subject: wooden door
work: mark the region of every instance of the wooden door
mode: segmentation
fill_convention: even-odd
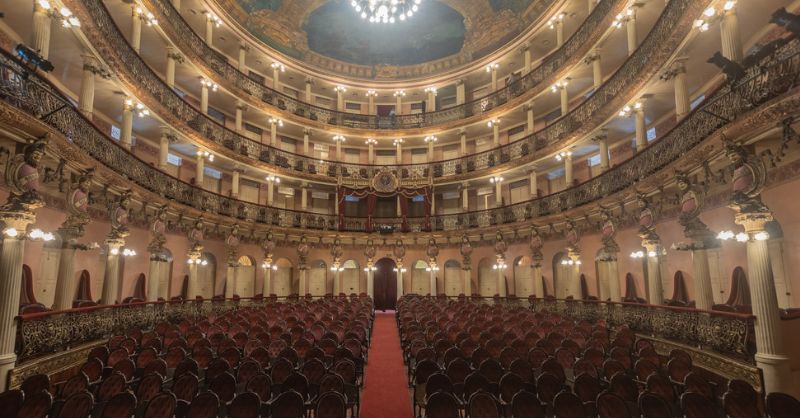
[[[377,269],[374,276],[373,283],[374,301],[376,310],[392,310],[396,308],[397,288],[397,274],[394,270],[397,264],[390,258],[383,258],[377,261],[375,265]]]

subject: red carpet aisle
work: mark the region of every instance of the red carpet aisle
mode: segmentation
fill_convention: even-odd
[[[376,312],[367,368],[365,372],[365,383],[361,398],[362,405],[359,418],[412,418],[411,401],[396,322],[394,313],[384,313]]]

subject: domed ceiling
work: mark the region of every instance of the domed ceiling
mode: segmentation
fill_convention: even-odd
[[[423,0],[414,16],[405,21],[392,24],[369,23],[360,17],[350,4],[350,0],[216,0],[243,29],[270,47],[282,53],[320,68],[341,74],[366,78],[405,78],[429,74],[459,66],[489,54],[512,39],[555,0],[434,0]]]

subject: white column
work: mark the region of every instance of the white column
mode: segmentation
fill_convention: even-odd
[[[373,115],[377,114],[375,100],[375,98],[377,94],[374,90],[369,90],[366,94],[366,95],[368,102],[368,107],[367,112],[369,115]]]
[[[626,23],[627,44],[628,52],[629,57],[634,52],[638,44],[637,32],[636,23],[636,16],[635,9],[631,8]]]
[[[663,291],[661,275],[661,246],[659,241],[645,241],[643,244],[647,251],[647,262],[648,284],[647,288],[648,292],[648,300],[651,305],[659,305],[663,303]]]
[[[345,107],[344,102],[344,92],[346,91],[340,88],[336,88],[337,100],[337,106],[336,110],[341,112],[344,111]]]
[[[563,16],[565,15],[561,14],[562,18],[558,19],[555,23],[556,35],[556,44],[557,48],[559,48],[563,45],[564,41],[564,27]]]
[[[507,293],[505,277],[505,270],[500,268],[496,269],[497,275],[497,294],[501,297],[506,297]]]
[[[569,111],[569,98],[568,91],[566,85],[560,88],[560,100],[561,116],[562,116],[566,115]]]
[[[373,264],[370,260],[367,264],[367,268],[366,272],[367,276],[367,293],[370,298],[374,298],[374,271],[372,270]]]
[[[271,280],[271,273],[272,269],[271,266],[264,268],[264,276],[262,293],[266,298],[273,293],[272,289]]]
[[[523,76],[531,71],[532,61],[532,54],[530,48],[530,46],[526,44],[523,48]]]
[[[526,123],[527,121],[526,128],[527,134],[533,134],[534,130],[535,123],[534,112],[534,104],[532,100],[530,103],[526,104],[525,108],[526,112]]]
[[[437,90],[434,88],[428,88],[430,89],[426,89],[427,96],[426,103],[426,111],[428,112],[432,112],[436,111],[436,101]]]
[[[272,181],[268,181],[267,184],[267,204],[271,206],[273,204],[274,198],[274,182]],[[338,203],[334,206],[338,207]]]
[[[40,55],[45,59],[49,59],[49,53],[52,19],[50,16],[50,11],[45,9],[36,0],[34,3],[33,22],[32,49],[39,52]],[[0,381],[5,381],[5,377],[0,375]],[[0,386],[5,387],[1,383]]]
[[[134,102],[132,99],[126,98],[123,105],[122,125],[121,129],[120,142],[123,147],[130,150],[132,145],[132,134],[133,116]]]
[[[310,149],[309,138],[311,133],[310,129],[306,128],[304,128],[303,133],[303,147],[304,155],[309,156]]]
[[[462,128],[460,131],[460,156],[463,157],[467,155],[467,144],[466,131]]]
[[[456,105],[461,105],[465,103],[465,99],[466,95],[465,90],[465,83],[463,79],[460,79],[456,81]]]
[[[161,126],[161,134],[159,142],[159,158],[158,169],[165,170],[168,166],[169,142],[169,137],[171,133],[169,126]]]
[[[226,280],[224,292],[225,299],[230,299],[234,297],[236,285],[236,274],[237,268],[235,260],[229,260],[226,267]]]
[[[602,172],[608,170],[610,166],[610,161],[608,144],[607,133],[607,128],[602,128],[600,133],[594,138],[597,143],[599,147],[600,161],[600,167]]]
[[[495,201],[496,207],[498,207],[502,205],[502,182],[500,181],[496,181],[494,182],[495,188]]]
[[[396,285],[397,291],[397,300],[399,300],[403,294],[403,270],[402,261],[398,259],[397,266],[397,270],[398,270],[396,274],[397,281]]]
[[[142,22],[142,17],[139,11],[139,7],[135,5],[132,5],[132,16],[131,39],[131,45],[134,50],[139,53],[141,44]]]
[[[333,292],[334,296],[338,296],[341,292],[341,275],[339,269],[339,264],[338,262],[334,262],[333,279]]]
[[[396,163],[398,164],[402,164],[402,141],[397,140],[399,141],[395,141],[396,149]]]
[[[338,140],[336,141],[335,142],[335,147],[336,157],[337,161],[342,161],[342,153],[341,142],[342,141]]]
[[[53,310],[59,310],[70,309],[75,296],[75,278],[74,263],[76,250],[74,246],[69,243],[67,237],[62,237],[63,242],[60,253],[54,301]]]
[[[499,127],[499,120],[496,119],[492,121],[492,125],[493,143],[496,147],[500,145],[499,134],[500,134]]]
[[[471,266],[462,266],[463,280],[463,292],[465,296],[471,296],[472,292],[471,285]]]
[[[531,169],[528,171],[529,175],[529,192],[531,197],[534,198],[538,197],[538,180],[537,173],[535,169]]]
[[[213,46],[213,31],[214,23],[213,16],[210,12],[206,12],[206,20],[205,37],[205,41],[208,46]]]
[[[308,187],[307,183],[303,183],[301,187],[301,210],[307,210],[308,204]]]
[[[305,296],[308,292],[308,265],[300,265],[299,268],[299,292],[298,292],[300,296]]]
[[[209,101],[209,95],[208,86],[206,82],[201,82],[201,111],[204,115],[208,113]]]
[[[312,88],[313,80],[310,78],[306,78],[305,83],[305,99],[306,103],[311,104],[313,104],[313,99]]]
[[[402,114],[402,98],[405,94],[405,92],[403,91],[396,91],[394,94],[396,101],[395,114],[399,115]]]
[[[119,261],[120,255],[120,251],[124,244],[124,240],[118,239],[110,239],[106,241],[106,258],[104,279],[103,283],[101,304],[112,305],[119,302],[118,295],[119,297],[120,265]]]
[[[565,169],[565,187],[570,188],[573,183],[573,170],[572,153],[568,151],[564,157],[563,157]]]
[[[428,141],[428,162],[430,162],[434,161],[434,141]]]
[[[374,164],[374,159],[375,161],[374,154],[374,145],[372,141],[368,141],[368,163],[370,164]]]
[[[146,296],[148,302],[154,302],[158,300],[159,296],[159,285],[164,279],[162,275],[163,270],[162,264],[166,264],[166,262],[161,261],[158,254],[151,254],[149,264],[148,274],[146,279],[147,281],[147,292]],[[168,299],[165,296],[164,299]]]
[[[646,127],[645,122],[644,106],[642,102],[639,102],[640,106],[634,110],[635,124],[635,131],[636,151],[641,152],[648,144],[646,136]]]
[[[720,24],[720,28],[722,40],[722,55],[734,62],[741,62],[743,55],[743,50],[738,19],[735,8],[724,12],[724,15]]]
[[[239,197],[240,189],[240,178],[241,170],[235,167],[232,172],[231,195],[232,198],[236,199]]]
[[[195,181],[195,185],[202,188],[204,180],[204,172],[205,158],[202,154],[198,153],[196,156],[196,166]],[[199,153],[199,148],[198,151]]]
[[[170,88],[174,88],[176,67],[176,62],[182,59],[182,57],[179,53],[177,49],[171,46],[167,46],[166,71],[166,83]]]
[[[83,66],[79,99],[79,109],[87,118],[91,119],[93,111],[95,90],[95,73],[97,70],[97,61],[92,55],[83,55]]]
[[[677,65],[673,71],[675,100],[676,118],[679,121],[685,117],[690,111],[690,103],[688,90],[686,82],[686,72],[684,64],[682,62],[677,64]]]
[[[437,294],[437,287],[436,272],[433,267],[436,265],[432,263],[431,262],[430,281],[430,295],[435,297]]]
[[[17,323],[16,319],[19,309],[19,302],[24,254],[24,237],[27,226],[35,221],[33,213],[24,213],[14,212],[4,214],[3,219],[5,228],[13,228],[20,232],[14,237],[3,234],[3,242],[0,251],[0,295],[2,295],[2,303],[0,303],[0,391],[7,390],[8,372],[13,369],[16,361],[15,348],[17,333]]]
[[[244,42],[241,42],[239,46],[238,57],[238,70],[244,74],[246,70],[246,58],[247,52],[249,48]]]
[[[461,201],[462,209],[467,212],[469,208],[469,183],[465,182],[461,184],[461,194],[462,192]]]
[[[191,251],[188,255],[188,259],[192,261],[188,266],[187,300],[194,300],[198,295],[197,289],[198,281],[198,269],[199,267],[197,263],[200,261],[201,254],[198,252]]]
[[[535,259],[531,267],[532,269],[532,273],[533,287],[532,287],[534,294],[537,298],[544,298],[545,294],[544,288],[544,284],[542,278],[541,266],[541,262]]]
[[[278,119],[272,118],[269,120],[270,126],[270,145],[274,147],[278,147],[277,134]]]
[[[774,279],[770,265],[768,243],[764,225],[772,219],[772,215],[768,213],[743,213],[736,216],[736,223],[744,226],[749,238],[747,242],[747,275],[752,304],[752,312],[755,317],[756,354],[755,359],[759,368],[763,370],[765,388],[764,393],[776,392],[795,393],[797,387],[793,385],[790,365],[783,339],[779,308]]]
[[[594,50],[591,56],[586,59],[591,61],[593,78],[593,86],[595,90],[599,89],[603,82],[603,79],[601,61],[600,49],[599,47]]]
[[[622,299],[622,294],[621,294],[617,261],[610,262],[606,265],[608,282],[609,296],[608,294],[609,299],[613,302],[620,302]]]
[[[702,310],[711,310],[714,303],[713,298],[713,292],[711,282],[707,252],[706,248],[697,248],[692,250],[693,269],[694,275],[694,281],[696,308]]]
[[[271,66],[273,71],[272,72],[272,87],[275,91],[279,90],[280,77],[280,73],[286,69],[282,64],[275,62]]]
[[[246,108],[246,104],[243,101],[239,100],[236,105],[235,114],[235,130],[241,133],[243,130],[243,114]]]
[[[500,66],[497,64],[491,64],[490,66],[491,80],[491,90],[492,92],[497,91],[498,87],[498,79],[497,70]]]

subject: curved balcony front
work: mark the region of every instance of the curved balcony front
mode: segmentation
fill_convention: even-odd
[[[611,117],[669,61],[675,50],[691,29],[692,17],[700,13],[707,4],[706,0],[677,0],[669,3],[651,31],[639,47],[601,87],[571,111],[547,126],[514,142],[491,150],[452,160],[420,164],[387,166],[403,175],[431,177],[434,184],[451,183],[531,162],[567,147],[584,138]],[[337,175],[349,176],[354,174],[368,178],[384,166],[345,163],[321,160],[281,150],[248,138],[224,126],[188,103],[164,83],[128,44],[102,3],[96,0],[68,0],[74,11],[86,22],[82,29],[90,41],[117,73],[121,80],[149,108],[153,110],[182,133],[204,147],[233,159],[270,171],[289,176],[310,179],[320,183],[332,184]]]
[[[67,98],[48,82],[29,71],[12,58],[3,54],[1,62],[4,76],[1,99],[13,109],[27,113],[61,134],[96,161],[116,171],[141,187],[165,199],[210,213],[254,224],[278,227],[360,232],[371,232],[378,226],[387,226],[402,232],[446,231],[539,221],[607,198],[636,186],[649,177],[652,183],[662,181],[656,174],[722,128],[741,123],[746,113],[794,88],[800,80],[800,41],[795,40],[749,69],[746,76],[734,85],[726,84],[720,88],[663,137],[627,161],[599,176],[561,192],[517,204],[489,210],[415,218],[357,218],[282,209],[255,204],[203,190],[164,173],[120,146],[74,108]]]

